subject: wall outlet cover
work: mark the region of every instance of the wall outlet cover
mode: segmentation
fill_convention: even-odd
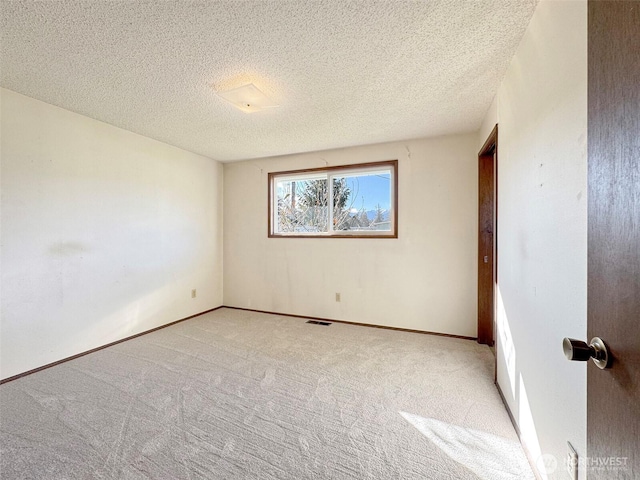
[[[567,442],[569,450],[567,457],[567,471],[569,474],[571,480],[578,480],[578,455],[573,447],[570,442]]]

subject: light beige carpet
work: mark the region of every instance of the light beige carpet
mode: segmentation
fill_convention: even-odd
[[[493,382],[493,359],[489,349],[472,341],[333,323],[328,327],[308,324],[302,319],[221,309],[0,386],[0,477],[4,479],[400,479],[519,479],[533,478]]]

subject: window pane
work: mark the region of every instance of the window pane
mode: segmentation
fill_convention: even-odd
[[[299,178],[285,178],[276,180],[277,208],[275,218],[276,233],[316,233],[328,231],[327,180],[325,173],[321,176],[314,178],[307,176]]]
[[[357,174],[336,174],[332,176],[334,205],[333,214],[333,229],[337,231],[384,231],[388,232],[392,230],[391,176],[391,171],[387,169]]]
[[[397,207],[395,203],[397,183],[397,160],[377,162],[277,172],[268,174],[270,195],[269,204],[269,236],[295,237],[382,238],[397,238]]]

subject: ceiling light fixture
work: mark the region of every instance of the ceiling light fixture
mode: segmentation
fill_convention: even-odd
[[[254,113],[269,108],[277,107],[278,105],[274,103],[260,90],[254,85],[254,84],[250,83],[231,90],[221,92],[217,92],[218,95],[245,113]]]

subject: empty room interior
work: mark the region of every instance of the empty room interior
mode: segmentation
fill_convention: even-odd
[[[368,479],[557,479],[632,478],[640,458],[623,434],[607,453],[590,442],[591,375],[619,377],[593,341],[581,359],[578,341],[605,334],[591,330],[591,229],[591,110],[599,31],[600,2],[583,0],[277,1],[1,1],[0,108],[1,173],[0,476],[4,479],[141,478]],[[637,354],[628,369],[623,423],[640,436]],[[624,118],[639,113],[637,83]],[[637,241],[638,219],[626,221],[629,242]],[[637,21],[634,2],[612,2],[629,7],[620,17]],[[638,260],[637,250],[626,248],[626,265]],[[639,212],[637,191],[630,211]],[[618,283],[637,289],[637,280]]]

